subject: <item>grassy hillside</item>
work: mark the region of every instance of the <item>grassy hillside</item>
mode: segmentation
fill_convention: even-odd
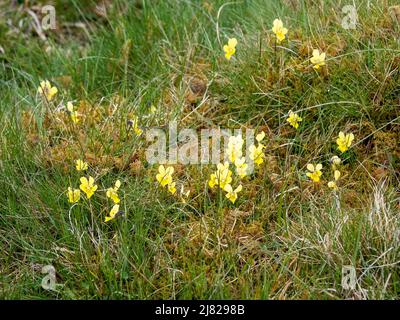
[[[44,17],[40,6],[51,1],[0,1],[0,279],[0,298],[13,299],[400,299],[400,8],[395,1],[356,1],[357,23],[354,30],[342,27],[344,1],[296,0],[277,1],[249,0],[228,2],[219,0],[65,1],[52,1],[56,10],[56,30],[44,30],[34,22]],[[226,197],[227,191],[209,185],[210,176],[217,166],[172,164],[177,191],[173,194],[157,182],[158,164],[150,165],[144,156],[149,144],[145,136],[152,127],[165,128],[175,120],[180,128],[202,129],[208,128],[254,129],[256,134],[265,133],[262,163],[252,173],[240,179],[231,163],[233,189],[243,185],[234,204]],[[70,203],[68,187],[79,190],[80,177],[94,177],[97,188],[90,200],[81,188],[79,202]],[[56,271],[57,290],[44,290],[41,286],[44,265],[53,265]],[[341,286],[343,266],[353,266],[356,271],[356,286],[348,291]],[[120,212],[110,221],[104,221],[116,203],[106,193],[118,180],[122,183],[117,192]],[[289,31],[280,43],[271,28],[278,17]],[[341,153],[336,142],[340,132],[354,135],[354,140]],[[59,90],[51,97],[40,94],[38,88],[44,79]],[[322,173],[319,183],[310,178],[309,164],[322,164]],[[318,68],[311,60],[314,48],[326,54],[325,64]],[[232,37],[237,39],[236,52],[227,60],[223,48]],[[291,110],[302,119],[297,129],[287,122]],[[75,164],[79,158],[89,165],[86,170],[78,171]],[[340,171],[340,178],[332,185],[335,170]],[[331,163],[334,156],[340,157],[341,164]],[[74,107],[68,111],[68,102]]]

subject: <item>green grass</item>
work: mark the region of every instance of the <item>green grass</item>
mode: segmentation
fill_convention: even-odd
[[[58,31],[46,31],[47,41],[43,42],[29,25],[30,17],[20,4],[0,3],[0,73],[0,298],[11,299],[399,299],[400,227],[400,64],[399,21],[393,16],[395,1],[357,1],[358,22],[356,30],[344,30],[340,24],[342,3],[335,1],[213,1],[107,1],[107,16],[97,14],[91,1],[61,1],[56,1]],[[175,119],[183,127],[199,129],[207,127],[252,128],[266,131],[266,160],[262,168],[243,182],[243,190],[234,206],[219,192],[210,191],[206,184],[215,166],[175,166],[175,178],[192,191],[186,205],[159,187],[155,178],[158,168],[145,162],[145,139],[127,136],[126,121],[132,111],[137,114],[143,127],[164,126]],[[78,187],[81,174],[74,170],[74,159],[86,159],[100,189],[93,198],[72,206],[67,202],[66,191],[69,186]],[[102,190],[112,186],[117,178],[121,180],[121,208],[126,213],[107,224],[102,221],[112,205]],[[56,111],[58,104],[72,101],[87,113],[85,125],[72,126],[67,116]],[[337,197],[325,185],[332,177],[329,160],[334,154],[343,158],[342,179]],[[59,90],[54,102],[47,106],[36,93],[39,82],[48,78]],[[42,290],[41,266],[52,264],[57,272],[57,292]],[[341,285],[341,271],[344,264],[356,267],[358,283],[354,290],[344,290]],[[356,137],[352,148],[343,155],[338,154],[335,141],[339,131],[353,132]],[[289,29],[288,38],[275,50],[272,22],[278,16]],[[308,67],[313,47],[327,53],[327,66],[318,72]],[[315,186],[306,177],[306,164],[323,163],[323,182]],[[225,59],[222,47],[231,36],[238,39],[237,52],[230,62]],[[298,130],[289,127],[286,118],[289,110],[297,111],[303,119]],[[204,94],[190,92],[194,80],[208,88]],[[158,109],[155,115],[149,114],[151,104]]]

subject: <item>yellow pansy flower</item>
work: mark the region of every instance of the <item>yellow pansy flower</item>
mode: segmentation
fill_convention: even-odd
[[[74,111],[74,107],[72,103],[73,102],[68,102],[67,105],[67,111],[70,116],[71,120],[75,123],[78,123],[79,121],[79,115],[77,111]]]
[[[228,192],[227,193],[225,196],[234,204],[237,199],[238,195],[237,195],[242,189],[242,185],[239,185],[234,191],[230,184],[228,184],[224,187],[224,191]]]
[[[68,187],[68,202],[71,203],[77,203],[80,199],[80,190],[78,189],[73,189],[70,187]]]
[[[288,33],[288,29],[283,27],[283,23],[280,19],[276,19],[273,21],[273,25],[272,30],[273,32],[276,36],[279,43],[285,39],[285,35]]]
[[[299,122],[303,121],[302,120],[302,118],[298,115],[290,110],[288,116],[288,118],[286,120],[291,126],[297,129],[299,126]]]
[[[45,80],[40,82],[40,86],[38,88],[38,93],[45,97],[47,101],[49,101],[50,102],[56,94],[57,94],[58,90],[55,86],[53,88],[48,80]]]
[[[217,166],[217,171],[210,176],[209,185],[212,188],[217,185],[222,189],[224,189],[225,185],[231,183],[232,179],[232,172],[229,168],[229,164],[230,163],[226,162],[224,164],[220,163]]]
[[[174,167],[170,166],[166,168],[162,165],[160,165],[158,169],[158,173],[159,172],[156,176],[157,181],[159,182],[162,187],[171,183],[172,181],[172,175],[174,171]]]
[[[117,180],[113,188],[111,187],[107,189],[106,194],[107,197],[112,199],[112,201],[116,204],[120,202],[120,200],[118,195],[118,191],[121,185],[121,184],[120,180]]]
[[[328,187],[333,189],[334,190],[338,190],[337,184],[336,183],[339,179],[341,175],[340,171],[339,170],[335,170],[334,173],[334,181],[329,181],[328,183]]]
[[[322,175],[322,164],[312,165],[314,164],[308,164],[307,166],[307,170],[309,171],[306,175],[312,180],[315,182],[319,182]]]
[[[240,135],[237,136],[233,136],[229,137],[228,147],[227,147],[226,151],[228,158],[228,160],[232,163],[234,163],[238,157],[241,157],[242,153],[242,148],[244,141]]]
[[[119,205],[117,204],[115,204],[110,211],[108,216],[105,217],[105,222],[107,222],[115,218],[116,216],[119,212]]]
[[[171,194],[175,194],[176,190],[176,183],[174,182],[170,182],[172,183],[168,184],[168,190]]]
[[[81,177],[80,179],[81,185],[80,183],[80,188],[86,195],[88,199],[90,199],[99,186],[95,185],[94,184],[94,178],[90,176],[88,180],[86,177]]]
[[[326,54],[324,53],[320,53],[318,49],[314,49],[313,51],[313,55],[311,59],[310,60],[313,65],[313,68],[317,70],[318,69],[322,66],[326,65],[325,64],[325,60]]]
[[[338,133],[340,134],[339,135],[336,141],[338,148],[342,153],[348,150],[352,143],[354,139],[354,134],[350,133],[345,135],[342,131]]]
[[[264,145],[260,144],[256,147],[255,145],[251,145],[249,148],[250,154],[249,153],[249,158],[254,161],[257,165],[261,165],[264,161],[265,154],[263,152]]]
[[[84,171],[88,169],[88,163],[87,163],[80,159],[79,159],[77,160],[76,161],[76,170],[79,171]]]
[[[224,50],[226,59],[229,60],[231,59],[232,55],[234,55],[236,51],[236,47],[237,43],[238,43],[236,38],[230,38],[227,45],[224,45],[223,50]]]
[[[229,163],[227,162],[223,163],[225,164],[219,163],[217,166],[217,175],[216,175],[219,182],[219,185],[221,189],[224,189],[225,185],[231,183],[232,179],[232,172],[229,168]]]
[[[239,159],[236,159],[235,163],[236,169],[236,171],[240,178],[244,178],[247,174],[247,170],[248,166],[245,162],[245,157],[243,157]]]

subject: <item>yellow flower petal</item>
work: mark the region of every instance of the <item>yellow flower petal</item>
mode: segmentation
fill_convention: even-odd
[[[232,48],[235,48],[238,42],[236,38],[230,38],[228,41],[228,46]]]
[[[265,135],[265,133],[266,132],[262,131],[256,136],[256,139],[259,143],[260,142],[264,139]]]
[[[171,194],[175,194],[176,191],[175,182],[170,182],[172,183],[168,184],[168,190]]]
[[[109,215],[105,217],[105,222],[107,222],[115,218],[119,211],[119,205],[117,204],[115,205],[114,205],[109,213]]]
[[[335,169],[334,176],[335,180],[338,181],[341,175],[340,171],[336,170]]]
[[[338,188],[337,187],[336,183],[333,181],[329,181],[328,183],[328,187],[334,189]]]

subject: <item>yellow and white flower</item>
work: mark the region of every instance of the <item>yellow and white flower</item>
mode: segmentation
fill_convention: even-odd
[[[288,33],[288,29],[283,26],[283,22],[279,19],[275,19],[273,22],[272,32],[276,35],[278,43],[282,42],[285,38],[286,34]]]
[[[40,86],[38,88],[38,93],[45,97],[48,102],[50,102],[57,93],[58,91],[57,87],[53,87],[49,81],[48,80],[44,80],[40,82]]]
[[[107,222],[114,219],[120,211],[119,210],[119,205],[117,204],[115,204],[110,211],[108,216],[105,217],[105,222]]]
[[[88,180],[86,177],[81,177],[80,179],[81,185],[80,183],[80,188],[86,195],[89,200],[97,189],[98,187],[98,186],[94,184],[94,178],[90,176]]]
[[[313,68],[317,70],[318,69],[322,66],[326,65],[325,64],[325,60],[326,54],[323,52],[322,54],[318,49],[314,49],[313,52],[312,57],[310,60],[313,65]]]
[[[240,158],[242,155],[242,149],[244,141],[240,134],[237,136],[233,136],[229,137],[228,146],[226,150],[226,152],[228,159],[231,163],[235,163],[236,159]]]
[[[338,148],[342,153],[348,150],[350,147],[354,139],[354,135],[353,133],[347,134],[345,135],[342,131],[338,133],[340,134],[339,135],[336,141]]]
[[[245,159],[247,158],[244,157],[236,159],[235,163],[236,171],[240,178],[244,178],[247,174],[248,166],[245,161],[247,160]]]
[[[121,185],[120,179],[119,181],[118,179],[115,183],[114,187],[112,187],[108,188],[106,192],[106,196],[112,200],[115,204],[118,204],[120,201],[120,199],[118,195],[118,191]]]
[[[158,171],[159,172],[156,176],[156,178],[160,185],[163,187],[171,183],[172,181],[172,175],[174,171],[174,168],[171,166],[165,168],[164,165],[160,165]]]
[[[299,127],[299,122],[303,121],[302,120],[302,118],[298,115],[290,110],[288,116],[288,118],[286,120],[290,125],[296,129]]]
[[[70,187],[68,187],[68,195],[67,193],[68,198],[68,202],[71,203],[77,203],[80,199],[80,190],[78,189],[73,189]]]
[[[263,150],[265,147],[261,144],[260,144],[256,147],[255,145],[251,145],[249,148],[249,153],[250,151],[249,158],[255,162],[258,166],[262,164],[264,161],[265,154],[264,154]]]
[[[225,53],[225,58],[228,60],[230,60],[233,55],[234,55],[236,51],[236,47],[238,42],[236,38],[230,38],[228,41],[227,45],[224,45],[223,49]]]
[[[215,173],[211,174],[210,179],[208,183],[210,187],[210,188],[214,188],[217,184],[222,190],[228,183],[229,185],[232,181],[232,172],[229,168],[229,164],[230,163],[226,162],[224,164],[220,163],[217,166],[217,170]]]
[[[238,193],[242,190],[242,185],[240,185],[235,189],[233,190],[232,186],[229,184],[228,184],[224,186],[224,191],[227,192],[225,196],[234,204],[236,201],[238,197]]]
[[[84,171],[88,169],[88,163],[80,159],[79,159],[75,161],[76,165],[76,170],[79,171]]]
[[[320,164],[313,165],[315,164],[308,164],[307,166],[307,170],[310,171],[306,174],[312,181],[316,182],[319,182],[322,175],[322,164],[318,163]]]

